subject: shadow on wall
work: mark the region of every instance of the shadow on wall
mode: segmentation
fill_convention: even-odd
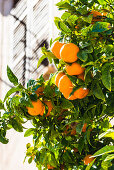
[[[11,13],[10,12],[12,9],[13,8],[15,7],[19,0],[0,0],[0,12],[3,16],[7,16]]]

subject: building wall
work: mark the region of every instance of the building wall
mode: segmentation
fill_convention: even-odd
[[[8,64],[17,76],[22,84],[25,85],[28,79],[33,78],[37,78],[40,74],[44,72],[46,68],[43,63],[37,71],[36,67],[38,59],[41,55],[40,48],[44,43],[49,43],[50,38],[56,38],[58,33],[54,25],[53,20],[54,16],[60,15],[60,12],[57,12],[57,8],[53,5],[60,0],[33,0],[35,1],[27,0],[22,0],[17,3],[15,9],[11,10],[13,4],[13,0],[0,0],[0,99],[3,99],[5,95],[8,90],[12,85],[9,81],[7,77],[6,68]],[[27,162],[23,164],[26,149],[26,145],[28,142],[32,143],[32,138],[24,138],[24,133],[19,133],[13,130],[10,130],[7,135],[10,140],[7,145],[0,144],[0,170],[19,170],[23,169],[24,170],[35,170],[34,162],[31,166]],[[28,127],[32,127],[30,123],[29,123],[24,126]]]

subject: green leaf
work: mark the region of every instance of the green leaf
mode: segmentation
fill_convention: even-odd
[[[71,31],[68,27],[68,25],[67,27],[63,21],[60,21],[62,20],[58,17],[55,17],[55,21],[54,19],[55,24],[59,30],[60,29],[62,31],[64,31],[66,33],[70,33]]]
[[[88,73],[92,68],[94,66],[89,66],[85,69],[85,73],[84,77],[85,79]]]
[[[105,100],[105,98],[101,88],[98,82],[97,81],[94,85],[93,90],[93,94],[99,99]]]
[[[88,57],[88,54],[87,53],[83,51],[79,51],[77,54],[78,58],[82,61],[84,62],[87,61]]]
[[[101,5],[105,5],[106,3],[106,1],[104,0],[97,0]]]
[[[106,161],[113,160],[114,158],[114,154],[111,154],[107,156],[104,161]]]
[[[66,20],[67,18],[71,16],[71,13],[66,12],[64,13],[63,14],[61,17],[62,20]]]
[[[53,41],[51,37],[50,44],[50,46],[51,48]]]
[[[99,135],[99,139],[103,138],[104,137],[111,137],[114,141],[114,130],[110,129],[107,130],[107,131]]]
[[[94,67],[95,63],[92,61],[88,62],[86,62],[82,64],[82,67],[88,66],[91,65],[89,66],[93,65]]]
[[[80,155],[84,147],[84,138],[80,138],[78,144],[79,142],[78,149],[78,150],[80,153]]]
[[[92,22],[93,15],[89,14],[91,15],[88,15],[88,17],[82,17],[82,18],[85,22],[90,23]]]
[[[75,23],[78,18],[76,15],[70,15],[70,16],[67,21],[68,21],[69,24],[73,24],[73,27]]]
[[[60,106],[64,109],[69,109],[74,107],[74,106],[69,100],[63,99],[62,98],[62,102]]]
[[[0,109],[4,109],[4,105],[1,99],[0,100]]]
[[[45,55],[44,55],[41,57],[40,58],[38,61],[37,68],[39,67],[42,61],[46,58],[48,57]]]
[[[18,80],[16,76],[14,74],[9,67],[8,65],[7,68],[7,74],[8,78],[12,84],[13,83],[15,86],[18,85]]]
[[[33,135],[35,129],[33,128],[28,129],[25,133],[24,136],[25,137],[29,137],[27,136]]]
[[[70,5],[71,4],[67,1],[69,0],[64,0],[66,1],[61,1],[55,5],[59,7],[59,9],[63,10],[66,9],[73,12],[76,11],[75,7]]]
[[[107,63],[103,65],[102,70],[102,81],[105,87],[110,91],[111,91],[111,79],[110,66],[111,66],[110,63]]]
[[[9,140],[5,138],[1,133],[0,135],[0,142],[4,144],[6,144],[10,141]]]
[[[12,126],[15,130],[19,132],[23,132],[23,128],[21,124],[17,119],[13,119],[12,122]]]
[[[31,162],[32,164],[33,159],[31,156],[28,160],[29,165]]]
[[[101,155],[109,153],[114,152],[114,146],[106,146],[102,148],[95,153],[92,157],[94,157],[101,156]]]
[[[76,132],[80,134],[81,134],[84,123],[83,122],[79,123],[76,127]]]
[[[93,26],[91,32],[99,32],[97,33],[103,32],[109,30],[109,23],[105,22],[96,22]]]
[[[7,92],[5,96],[4,101],[12,94],[19,91],[22,91],[24,87],[23,86],[19,84],[17,87],[12,88]]]

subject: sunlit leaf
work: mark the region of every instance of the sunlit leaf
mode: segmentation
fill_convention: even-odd
[[[15,86],[18,85],[18,78],[17,78],[9,67],[8,65],[7,67],[7,74],[8,78],[12,84],[13,83]]]
[[[4,144],[6,144],[10,141],[9,140],[5,138],[1,133],[0,135],[0,142]]]
[[[97,81],[94,85],[93,92],[94,95],[99,99],[100,99],[104,100],[105,98],[103,93],[101,87]]]
[[[114,146],[104,146],[104,147],[97,151],[92,157],[94,157],[101,156],[101,155],[109,153],[114,152]]]
[[[114,141],[114,130],[110,129],[109,130],[99,135],[99,139],[103,138],[104,137],[109,137],[113,139]]]
[[[1,99],[0,100],[0,109],[4,109],[4,105]]]
[[[97,0],[101,5],[105,5],[107,2],[104,0]]]
[[[24,87],[19,84],[17,87],[14,87],[12,88],[7,92],[5,96],[4,101],[12,94],[19,91],[22,91]]]
[[[102,81],[104,85],[107,89],[111,91],[111,79],[110,66],[111,66],[110,63],[107,63],[103,65],[102,70]]]
[[[107,156],[104,161],[113,160],[114,158],[114,154],[111,154]]]
[[[62,100],[61,106],[64,110],[65,109],[73,108],[74,106],[69,100],[63,99]]]
[[[31,128],[29,129],[25,132],[24,137],[29,137],[27,136],[33,135],[34,131],[34,128]]]

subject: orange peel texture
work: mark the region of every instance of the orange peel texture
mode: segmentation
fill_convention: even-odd
[[[68,43],[68,44],[63,45],[60,51],[60,56],[63,61],[70,63],[74,62],[78,59],[77,54],[79,51],[79,47],[76,45],[72,43]]]
[[[81,67],[81,65],[77,63],[72,63],[72,65],[66,65],[66,70],[67,74],[72,75],[79,75],[83,73],[85,69]]]
[[[33,108],[29,107],[27,107],[28,111],[29,114],[33,116],[42,115],[44,112],[45,108],[42,102],[38,99],[37,102],[33,101],[32,102]]]
[[[60,55],[60,51],[61,47],[65,44],[63,43],[59,43],[61,42],[57,41],[53,43],[51,49],[52,53],[59,59],[61,59]]]

